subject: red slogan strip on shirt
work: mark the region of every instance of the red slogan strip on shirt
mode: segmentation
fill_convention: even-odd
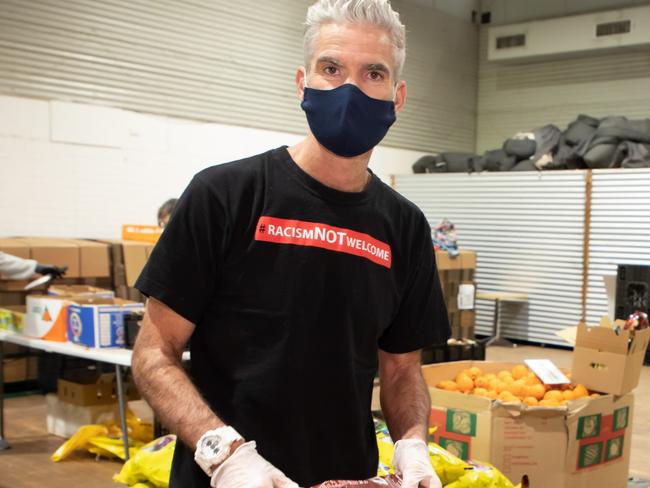
[[[315,247],[360,256],[387,268],[391,268],[392,258],[391,250],[389,245],[374,238],[367,234],[325,224],[263,216],[258,221],[255,236],[255,240],[283,244],[290,244]]]

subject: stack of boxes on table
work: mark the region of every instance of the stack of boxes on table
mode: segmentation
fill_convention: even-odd
[[[453,257],[446,251],[436,251],[436,261],[451,328],[451,337],[455,340],[463,340],[474,339],[476,315],[475,308],[475,297],[476,289],[475,276],[477,264],[477,257],[475,251],[461,250],[457,256]]]
[[[16,332],[34,338],[64,342],[71,342],[88,347],[122,347],[126,345],[123,320],[125,313],[143,310],[142,297],[133,285],[153,248],[153,243],[130,241],[96,241],[73,239],[31,238],[0,238],[0,251],[19,257],[67,268],[66,275],[48,288],[41,287],[28,292],[23,289],[28,281],[0,280],[0,329]],[[5,344],[5,383],[17,382],[35,379],[37,373],[36,357],[29,356],[26,349],[12,344]]]

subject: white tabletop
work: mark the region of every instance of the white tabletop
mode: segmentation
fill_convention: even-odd
[[[33,338],[20,334],[8,331],[0,330],[0,341],[10,342],[19,345],[52,353],[56,353],[123,366],[131,367],[132,350],[119,348],[92,348],[75,344],[68,342],[60,342],[50,341]],[[183,354],[183,360],[188,360],[190,357],[188,351]]]

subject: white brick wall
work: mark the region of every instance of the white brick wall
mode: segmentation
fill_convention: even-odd
[[[290,145],[300,140],[300,135],[153,116],[108,107],[0,96],[0,236],[19,235],[37,235],[118,238],[124,223],[155,224],[157,208],[165,200],[180,194],[194,173],[207,166],[255,154],[284,144]],[[410,173],[411,164],[424,153],[400,149],[379,147],[373,156],[371,168],[387,183],[391,174]]]

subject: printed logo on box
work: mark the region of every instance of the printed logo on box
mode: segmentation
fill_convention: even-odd
[[[70,330],[72,332],[72,336],[73,342],[78,342],[82,334],[83,330],[83,326],[81,318],[76,311],[69,314],[69,318]]]
[[[596,414],[592,415],[586,416],[579,418],[578,422],[577,439],[582,439],[598,437],[600,435],[601,425],[601,414]]]
[[[618,431],[627,427],[628,423],[629,407],[624,407],[616,410],[614,412],[613,430]]]
[[[579,467],[584,468],[596,465],[601,463],[602,455],[602,442],[597,442],[595,443],[587,444],[580,447],[579,456]]]
[[[462,410],[432,408],[429,423],[430,427],[435,427],[435,431],[429,436],[429,440],[438,444],[453,453],[460,458],[464,460],[470,459],[471,455],[472,438],[476,436],[477,426],[477,419],[476,414]]]
[[[601,416],[601,414],[590,415],[579,418],[576,438],[580,440],[580,446],[578,454],[577,466],[578,470],[613,461],[622,457],[625,446],[625,438],[624,433],[628,423],[629,407],[623,407],[615,410],[613,414]]]
[[[614,438],[610,439],[606,442],[605,451],[605,461],[608,461],[616,459],[622,456],[623,452],[624,444],[624,435]]]
[[[449,439],[441,436],[438,443],[440,446],[448,451],[452,454],[461,459],[465,460],[469,459],[469,443],[457,440]]]
[[[476,414],[461,410],[448,409],[447,411],[446,426],[447,432],[451,432],[476,437]]]

